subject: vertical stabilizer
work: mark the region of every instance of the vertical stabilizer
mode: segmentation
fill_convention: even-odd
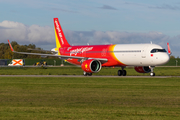
[[[70,46],[66,39],[60,24],[58,18],[54,18],[54,29],[55,33],[56,45],[56,49],[59,49],[61,47],[69,47]]]

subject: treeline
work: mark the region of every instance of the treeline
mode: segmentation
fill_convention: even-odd
[[[15,59],[30,58],[41,58],[41,56],[33,55],[29,55],[21,54],[13,53],[10,48],[8,42],[7,44],[3,43],[0,43],[0,59]],[[30,52],[37,53],[46,53],[44,52],[40,51],[36,51],[38,50],[42,50],[41,48],[36,48],[36,45],[32,44],[26,45],[19,45],[16,41],[12,41],[11,44],[15,51],[22,52],[28,52],[32,53]],[[33,49],[38,49],[37,50],[33,50],[28,50],[28,48]]]

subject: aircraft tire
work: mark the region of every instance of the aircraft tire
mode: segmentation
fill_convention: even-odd
[[[126,70],[123,70],[123,71],[122,75],[125,76],[126,76],[127,73]]]
[[[89,74],[84,71],[83,74],[85,76],[87,76]]]
[[[92,73],[89,73],[86,75],[91,76],[92,76]]]
[[[155,74],[156,73],[152,72],[151,71],[150,76],[155,76]]]
[[[118,76],[120,76],[124,73],[123,72],[122,70],[118,70]]]

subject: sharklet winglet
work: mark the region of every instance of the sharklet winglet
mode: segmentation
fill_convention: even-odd
[[[171,50],[168,42],[167,44],[168,50],[168,54],[171,55],[171,53],[172,55]]]
[[[8,41],[8,42],[12,52],[14,52],[14,50],[9,40]]]

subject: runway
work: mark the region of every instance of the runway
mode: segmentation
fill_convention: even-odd
[[[176,77],[180,77],[180,76],[152,76],[154,77],[150,76],[90,76],[76,75],[0,75],[0,77],[77,77],[75,78],[80,77],[88,78],[86,77],[91,78],[169,78]]]

